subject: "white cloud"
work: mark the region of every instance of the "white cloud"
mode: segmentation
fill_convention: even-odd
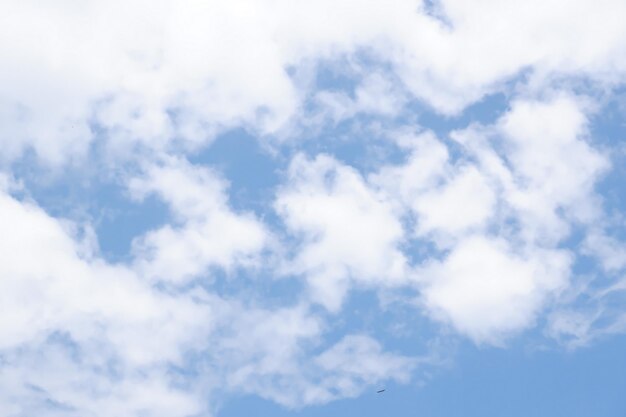
[[[397,143],[408,155],[405,163],[397,166],[382,166],[377,173],[372,174],[370,180],[382,190],[391,194],[389,199],[402,205],[412,206],[419,195],[439,187],[450,174],[451,169],[449,161],[450,157],[448,148],[430,132],[425,132],[417,135],[404,132],[394,132]]]
[[[626,298],[626,278],[622,275],[616,278],[610,278],[604,277],[596,279],[593,285],[586,285],[580,290],[569,296],[568,302],[562,303],[549,315],[546,330],[546,334],[568,348],[572,349],[590,345],[594,341],[617,334],[624,333],[626,329],[626,313],[622,307]]]
[[[9,355],[4,354],[5,361],[0,378],[0,409],[4,415],[11,416],[39,415],[48,417],[65,416],[107,416],[111,415],[128,416],[148,415],[158,417],[173,416],[182,417],[199,413],[204,409],[204,405],[194,393],[174,388],[163,370],[144,370],[140,372],[132,373],[108,363],[93,364],[93,357],[96,352],[81,349],[78,353],[60,343],[48,343],[33,347],[25,347]]]
[[[315,100],[316,110],[336,123],[359,114],[391,116],[396,116],[401,113],[402,108],[406,103],[406,98],[403,92],[389,80],[379,73],[366,75],[355,89],[353,97],[344,92],[323,90],[315,94]]]
[[[193,166],[181,160],[171,160],[161,165],[149,166],[143,176],[131,180],[129,186],[131,193],[137,198],[141,198],[150,193],[156,193],[168,204],[175,217],[180,222],[179,226],[166,225],[134,240],[133,245],[136,256],[136,265],[142,276],[175,283],[183,282],[207,272],[211,266],[229,270],[238,265],[253,263],[269,242],[268,230],[250,213],[235,213],[228,205],[225,182],[208,169]]]
[[[2,79],[3,130],[0,134],[6,158],[16,157],[26,148],[32,147],[43,161],[57,165],[72,157],[83,157],[95,134],[91,125],[96,124],[110,139],[117,153],[126,155],[137,142],[156,148],[166,147],[175,136],[190,144],[207,142],[218,127],[254,121],[260,130],[269,129],[289,115],[295,107],[295,92],[285,72],[285,62],[263,21],[268,12],[251,2],[223,3],[188,2],[186,6],[166,1],[156,3],[147,1],[130,4],[123,2],[56,3],[43,6],[20,2],[3,2],[0,58],[6,70]],[[261,109],[268,110],[260,116]]]
[[[433,239],[439,244],[449,244],[450,239],[455,240],[467,233],[483,230],[495,215],[497,190],[489,178],[473,165],[468,163],[455,164],[451,161],[448,147],[430,132],[414,134],[400,132],[396,140],[400,146],[410,152],[404,164],[393,166],[385,166],[371,176],[371,180],[393,201],[411,214],[415,221],[415,237]]]
[[[341,306],[342,300],[353,283],[369,286],[384,285],[398,285],[403,281],[407,270],[406,260],[398,247],[403,237],[403,228],[391,204],[370,188],[357,171],[323,154],[311,161],[300,154],[292,162],[289,169],[287,185],[279,192],[275,206],[291,233],[302,238],[301,246],[289,268],[291,272],[304,274],[312,290],[311,298],[334,312]]]
[[[601,212],[600,202],[594,191],[594,185],[606,171],[609,165],[607,157],[592,147],[588,141],[586,110],[588,106],[584,98],[560,94],[543,100],[520,100],[513,102],[510,110],[493,126],[454,132],[452,137],[461,143],[473,157],[477,159],[483,171],[497,183],[503,194],[502,198],[511,212],[506,215],[514,217],[519,224],[520,239],[540,244],[553,245],[569,235],[573,223],[589,224],[598,218]]]
[[[429,232],[440,232],[455,236],[468,229],[483,227],[494,214],[495,197],[493,189],[488,183],[486,178],[474,167],[460,169],[449,182],[439,188],[424,194],[415,199],[413,208],[418,218],[418,232],[423,235]]]
[[[316,395],[324,395],[331,398],[354,397],[362,393],[363,388],[390,379],[405,383],[409,381],[417,363],[416,359],[384,352],[380,344],[372,338],[362,335],[347,335],[336,344],[315,358],[314,363],[321,368],[323,377],[318,387],[321,391]]]
[[[212,312],[208,307],[195,303],[188,297],[166,296],[147,286],[125,267],[107,264],[98,258],[86,257],[72,236],[55,220],[31,203],[22,203],[3,193],[0,197],[0,227],[5,233],[0,254],[0,310],[0,349],[3,355],[2,404],[15,404],[15,415],[25,415],[47,405],[46,401],[52,401],[81,415],[101,415],[126,407],[127,416],[144,410],[156,416],[160,407],[182,417],[196,408],[197,401],[185,393],[170,389],[164,368],[165,364],[179,362],[185,349],[194,349],[198,335],[206,334],[212,326]],[[163,401],[146,402],[147,397],[154,395]],[[54,337],[62,337],[61,341],[53,342]]]
[[[138,142],[156,149],[168,148],[175,142],[192,148],[206,143],[222,128],[246,124],[263,133],[275,132],[297,113],[309,87],[297,84],[287,70],[368,51],[374,60],[386,66],[412,94],[444,112],[456,112],[523,71],[530,72],[533,87],[542,90],[555,78],[577,76],[611,84],[623,80],[626,64],[624,19],[626,6],[618,0],[568,2],[564,0],[517,2],[483,2],[469,6],[454,0],[441,1],[440,7],[448,25],[429,15],[420,2],[412,0],[323,1],[294,4],[283,0],[178,3],[164,0],[157,2],[67,2],[42,5],[21,1],[4,1],[1,6],[0,59],[3,65],[0,135],[4,160],[14,159],[30,148],[45,162],[58,165],[73,159],[80,161],[96,136],[106,136],[117,154],[127,156]],[[389,87],[372,77],[356,94],[355,111],[392,112],[405,95],[399,91],[382,100],[372,97]]]
[[[461,241],[444,260],[427,267],[422,271],[424,283],[422,294],[426,308],[436,317],[452,324],[458,331],[467,335],[478,343],[500,344],[509,336],[531,326],[549,294],[566,287],[568,283],[570,262],[568,255],[561,251],[541,251],[535,250],[529,253],[515,254],[503,240],[488,239],[483,237],[474,237]]]
[[[403,164],[384,167],[371,178],[399,212],[414,218],[416,227],[415,244],[432,244],[436,249],[432,256],[439,261],[425,259],[417,270],[420,298],[428,314],[453,326],[456,330],[480,343],[502,344],[506,339],[532,326],[548,300],[556,298],[571,282],[571,263],[578,251],[563,248],[562,244],[574,227],[593,226],[602,215],[601,203],[593,188],[608,166],[608,159],[589,144],[585,111],[591,107],[587,99],[556,93],[544,99],[514,101],[508,111],[491,126],[472,125],[450,135],[459,147],[453,159],[447,145],[429,133],[412,134],[400,133],[398,143],[410,152]],[[617,254],[605,247],[606,260],[617,264]]]
[[[484,326],[473,327],[472,315],[450,300],[448,290],[458,287],[443,288],[436,298],[443,304],[450,303],[445,309],[457,326],[467,326],[468,333],[476,339],[489,339],[509,330],[530,325],[545,297],[556,290],[563,289],[569,280],[569,255],[558,249],[560,242],[567,238],[575,225],[592,225],[599,217],[602,209],[594,192],[594,185],[607,168],[607,159],[587,143],[585,101],[575,97],[558,95],[544,100],[515,101],[508,112],[493,126],[477,131],[456,132],[453,137],[461,142],[478,161],[480,169],[496,184],[501,206],[499,217],[493,218],[504,237],[511,242],[521,258],[508,258],[497,251],[490,254],[483,252],[484,258],[475,253],[476,258],[496,268],[475,272],[491,284],[482,287],[486,297],[491,290],[503,290],[495,297],[504,304],[490,308],[492,315],[484,317]],[[470,298],[479,304],[490,305],[474,293]],[[515,281],[508,282],[505,278],[490,278],[501,275]],[[514,283],[523,286],[516,289],[507,285]],[[456,247],[448,259],[455,260]],[[490,320],[504,321],[491,324]]]
[[[584,240],[584,249],[585,253],[590,254],[599,259],[605,271],[610,272],[617,272],[626,268],[626,249],[623,243],[619,240],[604,233],[600,230],[591,230]]]
[[[292,368],[281,366],[281,372],[269,373],[263,361],[255,367],[246,368],[244,374],[247,379],[241,382],[241,387],[245,392],[254,393],[273,400],[288,407],[295,408],[313,404],[324,404],[337,399],[355,397],[359,395],[367,388],[388,380],[395,380],[401,383],[409,382],[412,373],[419,364],[417,359],[382,351],[382,346],[369,336],[350,334],[344,337],[334,345],[306,361],[305,366]]]

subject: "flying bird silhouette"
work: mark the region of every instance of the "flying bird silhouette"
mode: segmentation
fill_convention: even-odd
[[[385,389],[380,389],[382,390],[378,390],[377,393],[380,393],[385,392]]]

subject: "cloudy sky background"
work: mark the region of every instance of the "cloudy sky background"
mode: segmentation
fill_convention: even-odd
[[[75,1],[4,0],[0,6],[0,414],[7,417],[372,416],[486,416],[623,416],[626,411],[626,216],[626,3],[621,0],[436,1],[384,0]]]

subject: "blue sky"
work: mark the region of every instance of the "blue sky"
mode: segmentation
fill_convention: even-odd
[[[34,3],[8,0],[0,10],[0,179],[0,414],[5,416],[176,417],[295,416],[622,416],[626,411],[626,285],[625,156],[626,6],[618,0],[499,2],[380,0],[179,2],[134,1]]]

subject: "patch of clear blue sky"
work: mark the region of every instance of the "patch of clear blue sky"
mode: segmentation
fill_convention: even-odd
[[[253,210],[258,213],[269,215],[266,208],[271,205],[275,191],[275,187],[280,181],[280,174],[285,165],[280,155],[273,155],[259,144],[259,139],[255,137],[242,128],[238,128],[226,132],[218,137],[210,146],[189,158],[191,163],[196,164],[210,166],[222,175],[230,183],[229,194],[229,200],[232,207],[237,210]]]

